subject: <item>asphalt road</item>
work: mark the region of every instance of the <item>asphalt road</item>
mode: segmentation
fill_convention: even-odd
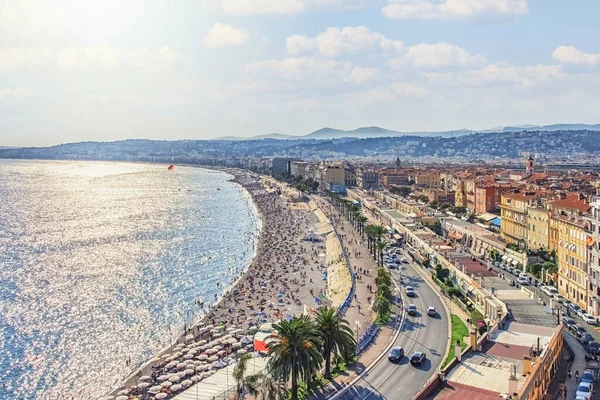
[[[402,346],[405,351],[405,357],[395,364],[387,360],[387,355],[383,358],[349,390],[339,398],[344,400],[411,399],[437,370],[445,354],[448,341],[448,318],[440,298],[410,265],[404,263],[402,271],[392,270],[392,275],[403,291],[405,286],[409,285],[415,288],[417,296],[412,298],[404,297],[406,301],[405,306],[412,303],[417,306],[417,316],[406,315],[406,319],[399,337],[393,346]],[[426,353],[428,359],[420,366],[412,366],[408,361],[414,351],[421,351]],[[435,317],[427,316],[426,311],[428,306],[434,306],[439,314]],[[400,286],[401,274],[403,279]]]

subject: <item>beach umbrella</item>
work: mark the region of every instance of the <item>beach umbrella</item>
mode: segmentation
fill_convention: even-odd
[[[210,332],[211,334],[215,334],[219,332],[219,330],[215,329],[211,329]]]
[[[201,340],[197,343],[200,345],[203,345],[207,343],[207,340]]]
[[[213,362],[218,360],[220,358],[217,356],[212,356],[208,358],[208,361]]]
[[[194,376],[190,378],[192,382],[196,383],[200,381],[201,380],[201,376],[197,375]]]
[[[140,389],[146,388],[150,386],[150,383],[148,382],[142,382],[137,385],[137,388]]]
[[[218,351],[222,349],[222,346],[217,345],[213,347],[212,350],[214,350]]]
[[[239,342],[240,343],[243,345],[249,344],[253,343],[253,339],[252,338],[248,336],[245,336],[241,338]]]
[[[173,392],[175,392],[180,390],[184,387],[180,384],[176,384],[172,386],[171,385],[170,390]]]
[[[160,386],[162,386],[164,388],[168,388],[173,385],[173,383],[169,381],[164,381],[166,382],[162,382]]]
[[[162,386],[158,385],[154,386],[152,386],[152,387],[148,389],[148,393],[157,393],[161,391],[162,390]]]
[[[178,363],[176,361],[173,361],[169,362],[169,363],[165,365],[165,368],[169,369],[174,367],[177,366]]]
[[[207,349],[205,353],[209,355],[211,355],[215,354],[218,350],[212,349]]]
[[[188,351],[188,354],[196,355],[198,351],[196,349],[192,349]]]
[[[167,397],[168,397],[167,393],[158,393],[157,395],[156,393],[155,399],[162,400],[166,398]]]
[[[239,349],[238,351],[237,349],[237,354],[246,354],[247,352],[247,350],[245,349]]]
[[[202,364],[202,362],[198,360],[196,360],[193,362],[194,366],[197,366]]]
[[[206,354],[202,354],[196,357],[196,358],[201,361],[204,361],[208,359],[208,356]]]
[[[230,327],[226,329],[227,332],[231,332],[235,330],[235,327]]]
[[[193,383],[193,381],[188,379],[189,380],[185,380],[181,382],[181,385],[184,387],[188,387],[192,385]]]
[[[232,345],[232,349],[236,350],[237,349],[241,348],[242,346],[242,344],[240,343],[235,343],[233,344]]]
[[[268,332],[272,331],[272,323],[266,323],[262,325],[261,325],[259,329],[264,332]]]
[[[184,371],[185,375],[193,375],[195,372],[195,370],[193,369],[187,369]]]
[[[205,379],[211,376],[213,374],[209,372],[205,372],[202,374],[202,378]]]
[[[214,362],[211,367],[213,369],[219,369],[224,368],[229,364],[223,360],[219,360],[215,362]]]
[[[187,334],[189,335],[185,336],[185,341],[193,341],[194,339],[194,335],[192,334]]]
[[[222,350],[218,352],[217,355],[221,357],[225,356],[226,354],[227,356],[227,352],[226,350]]]
[[[179,382],[180,378],[178,375],[172,375],[169,377],[169,381],[173,383],[178,382]]]
[[[199,366],[195,367],[195,372],[202,372],[204,370],[204,366]]]
[[[193,358],[194,356],[193,354],[189,354],[189,353],[185,355],[184,354],[183,359],[188,360]]]
[[[232,344],[234,344],[238,342],[237,339],[233,338],[231,338],[227,340],[227,343]]]
[[[187,364],[183,362],[181,362],[176,365],[177,369],[183,369]]]
[[[119,396],[114,400],[128,400],[128,396],[122,395],[123,396]]]
[[[153,379],[149,376],[146,375],[142,376],[139,378],[139,381],[146,381],[151,380]]]

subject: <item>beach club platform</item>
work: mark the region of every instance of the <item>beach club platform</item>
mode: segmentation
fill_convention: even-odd
[[[231,364],[226,368],[220,369],[214,374],[175,396],[172,400],[212,400],[213,398],[216,400],[223,399],[222,394],[229,389],[235,390],[236,382],[232,375],[235,364]],[[254,357],[248,361],[246,377],[263,371],[266,367],[268,358],[264,357]]]

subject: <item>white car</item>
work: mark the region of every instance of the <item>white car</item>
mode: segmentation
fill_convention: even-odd
[[[563,303],[563,302],[565,299],[565,297],[560,294],[557,293],[552,296],[554,300],[555,299],[558,303]]]
[[[585,399],[587,400],[592,398],[593,392],[593,387],[591,383],[587,382],[581,382],[578,387],[576,393],[576,398],[580,398]]]
[[[592,325],[596,325],[597,323],[597,319],[593,316],[585,313],[582,315],[582,319],[588,324]]]
[[[518,283],[522,285],[529,285],[529,279],[525,276],[519,276],[517,280]]]

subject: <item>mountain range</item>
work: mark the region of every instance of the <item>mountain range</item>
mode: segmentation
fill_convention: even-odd
[[[457,137],[475,133],[521,132],[522,131],[549,131],[572,130],[585,130],[600,131],[600,124],[589,125],[587,124],[555,124],[551,125],[529,125],[503,126],[481,130],[476,130],[462,129],[446,131],[437,131],[403,132],[385,129],[376,126],[368,127],[362,127],[352,130],[343,130],[326,127],[305,135],[293,135],[278,133],[265,134],[249,137],[241,137],[229,136],[217,138],[221,140],[246,140],[269,139],[323,139],[356,138],[393,137],[404,136],[441,137],[448,138]]]

